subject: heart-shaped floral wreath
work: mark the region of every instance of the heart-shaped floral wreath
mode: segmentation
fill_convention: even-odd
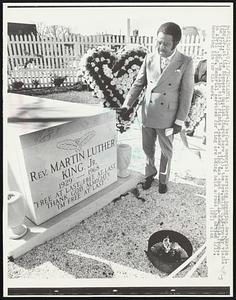
[[[93,96],[97,97],[102,99],[104,107],[108,107],[117,111],[116,115],[117,119],[116,126],[121,133],[126,131],[134,120],[137,114],[138,109],[143,95],[143,90],[133,106],[134,110],[131,114],[128,121],[126,121],[121,118],[119,110],[124,102],[126,96],[136,78],[145,56],[148,52],[147,48],[139,44],[130,44],[115,52],[107,47],[101,46],[91,49],[83,56],[80,62],[79,74],[82,76],[82,80],[93,89]],[[205,93],[202,93],[202,89],[198,87],[194,92],[192,103],[188,117],[185,123],[186,128],[191,130],[195,128],[204,116],[205,112]]]

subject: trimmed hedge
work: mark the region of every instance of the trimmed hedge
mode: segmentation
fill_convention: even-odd
[[[78,82],[72,86],[68,86],[52,87],[33,88],[27,88],[13,89],[9,89],[8,92],[10,93],[14,93],[32,96],[43,95],[51,94],[56,93],[66,92],[71,91],[91,91],[91,89],[85,84]]]

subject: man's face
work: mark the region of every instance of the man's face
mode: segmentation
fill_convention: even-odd
[[[174,44],[172,35],[166,34],[162,32],[159,32],[157,36],[157,45],[156,43],[157,50],[160,56],[164,57],[168,57],[174,52],[175,46]]]

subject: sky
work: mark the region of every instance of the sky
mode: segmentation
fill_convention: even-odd
[[[126,34],[127,30],[127,19],[130,18],[131,30],[138,29],[140,35],[154,35],[161,23],[170,21],[178,23],[181,27],[188,26],[195,26],[205,31],[210,24],[222,24],[222,18],[224,22],[231,22],[231,13],[229,8],[223,7],[214,8],[210,7],[149,7],[144,3],[145,7],[138,7],[139,3],[131,7],[88,7],[65,8],[67,7],[57,8],[54,7],[40,8],[40,2],[38,7],[30,8],[21,7],[15,8],[4,7],[4,18],[6,22],[32,23],[36,24],[41,22],[50,25],[63,25],[71,28],[73,33],[90,34],[95,34],[99,32],[117,34]],[[67,5],[64,3],[56,3],[59,5]],[[155,3],[151,5],[160,5],[160,3]],[[35,2],[31,4],[35,6]],[[121,3],[116,4],[121,6]],[[111,3],[108,5],[115,5]],[[29,3],[24,5],[30,5]],[[78,5],[78,3],[73,4]]]

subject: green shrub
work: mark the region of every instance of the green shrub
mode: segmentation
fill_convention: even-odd
[[[21,89],[23,87],[24,83],[21,81],[14,81],[11,85],[13,89]]]
[[[52,82],[56,87],[60,87],[65,80],[66,80],[67,76],[55,76],[55,74],[52,78]]]
[[[40,83],[39,80],[33,80],[32,83],[35,88],[37,88]]]
[[[83,89],[83,84],[81,82],[78,82],[74,83],[72,87],[70,87],[71,90],[78,91],[82,91]]]

